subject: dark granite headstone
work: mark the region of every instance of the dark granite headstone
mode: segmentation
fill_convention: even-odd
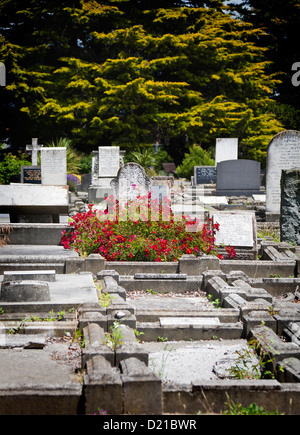
[[[235,160],[230,160],[221,162],[217,164],[217,195],[234,196],[239,196],[243,195],[250,196],[254,194],[262,193],[260,189],[260,174],[261,166],[260,162],[250,160],[239,159]]]
[[[199,184],[207,184],[216,183],[217,174],[215,166],[195,166],[194,169],[194,182],[196,185]]]
[[[41,184],[41,167],[39,166],[22,166],[21,169],[21,182],[27,184],[25,183],[34,184]]]
[[[289,170],[283,170],[281,178],[281,204],[280,225],[281,241],[291,242],[295,245],[300,245],[300,233],[299,229],[300,213],[300,169],[291,169]]]
[[[76,188],[77,191],[81,191],[88,192],[89,187],[91,184],[91,174],[83,174],[81,177],[81,181],[80,185],[77,185]]]

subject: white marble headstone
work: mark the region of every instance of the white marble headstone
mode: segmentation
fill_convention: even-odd
[[[266,212],[275,213],[280,213],[281,195],[281,190],[280,183],[282,170],[297,168],[300,168],[300,131],[288,130],[277,134],[273,137],[268,146],[267,153],[266,178]]]
[[[67,185],[67,172],[66,151],[66,147],[52,147],[46,148],[42,147],[40,153],[41,151],[41,175],[42,185]]]
[[[251,213],[242,213],[220,212],[213,215],[213,222],[220,225],[219,229],[216,233],[215,238],[215,242],[217,246],[221,245],[239,247],[253,247],[255,243],[256,234],[255,233],[255,227],[254,223],[255,215]]]
[[[215,164],[217,167],[217,163],[222,162],[220,161],[233,160],[238,159],[238,139],[236,138],[218,138],[216,139],[215,160]]]
[[[103,146],[98,148],[98,177],[116,177],[120,166],[120,151],[119,146]]]

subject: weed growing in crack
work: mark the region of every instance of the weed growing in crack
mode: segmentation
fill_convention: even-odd
[[[115,321],[113,325],[109,328],[109,332],[105,333],[105,338],[104,343],[114,351],[118,348],[117,347],[123,344],[123,337],[124,339],[123,332],[121,326],[119,322]]]
[[[160,367],[157,367],[157,366],[153,359],[151,360],[151,364],[154,372],[156,372],[158,376],[162,379],[164,378],[165,368],[166,370],[166,364],[169,356],[172,351],[174,351],[175,348],[173,347],[169,347],[169,344],[166,344],[163,349],[161,363]]]

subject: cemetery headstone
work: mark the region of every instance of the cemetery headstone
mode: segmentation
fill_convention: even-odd
[[[41,148],[41,177],[43,185],[67,185],[67,175],[66,152],[66,147],[51,147],[47,148]]]
[[[0,225],[3,224],[10,223],[10,217],[9,213],[0,213]]]
[[[98,177],[114,177],[117,175],[120,165],[120,152],[119,147],[116,146],[112,147],[98,147]]]
[[[152,178],[151,176],[152,185],[166,185],[169,190],[174,186],[174,176],[153,176]]]
[[[286,130],[274,136],[268,146],[267,153],[266,176],[266,213],[278,215],[280,212],[281,196],[280,180],[282,171],[300,167],[300,132],[293,130]]]
[[[194,169],[194,184],[215,184],[216,182],[217,173],[216,168],[215,166],[195,166]]]
[[[216,167],[218,163],[222,161],[238,159],[238,139],[236,138],[218,138],[216,139],[215,160]]]
[[[112,194],[112,190],[110,183],[114,177],[116,177],[122,161],[124,153],[120,154],[120,148],[117,146],[100,146],[97,151],[94,151],[92,161],[92,165],[91,184],[88,191],[89,195],[89,203],[97,203],[102,202],[105,197]]]
[[[76,191],[79,191],[88,192],[89,187],[91,183],[91,174],[83,174],[81,177],[81,181],[79,185],[76,186]]]
[[[215,212],[213,215],[213,223],[219,223],[219,231],[216,232],[215,239],[215,244],[218,246],[233,246],[236,250],[237,254],[236,259],[257,259],[257,234],[255,213],[242,212],[238,213],[225,211],[227,212]]]
[[[118,172],[117,177],[112,180],[110,184],[113,189],[113,193],[116,198],[124,201],[133,200],[137,198],[137,196],[142,196],[147,195],[151,187],[151,179],[147,177],[144,170],[142,166],[136,163],[130,162],[121,167]]]
[[[21,166],[21,183],[28,184],[41,184],[41,166]]]
[[[123,166],[124,162],[124,158],[126,153],[126,150],[120,150],[120,166]]]
[[[245,195],[250,196],[254,194],[262,193],[260,189],[260,162],[240,159],[241,160],[229,160],[218,163],[217,168],[217,183],[216,190],[217,196],[238,196]]]
[[[6,68],[4,63],[0,62],[0,86],[6,86]]]
[[[292,169],[290,170],[283,170],[281,180],[281,202],[280,225],[281,241],[291,242],[295,245],[300,245],[300,233],[299,229],[300,215],[300,169]]]
[[[159,318],[160,326],[163,327],[178,327],[182,328],[187,327],[187,328],[196,327],[203,327],[208,328],[220,325],[220,321],[218,317],[213,318],[213,317],[208,318],[202,317],[167,317],[163,318]]]

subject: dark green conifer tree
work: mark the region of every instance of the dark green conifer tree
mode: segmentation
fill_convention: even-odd
[[[240,157],[264,161],[268,142],[282,127],[269,109],[270,98],[278,84],[275,76],[266,73],[265,49],[257,44],[262,31],[229,15],[219,0],[205,2],[181,1],[151,2],[150,8],[145,2],[129,0],[65,0],[59,3],[39,0],[8,0],[0,6],[0,31],[2,40],[0,60],[6,64],[8,72],[8,85],[1,89],[1,139],[8,137],[10,143],[23,148],[31,137],[39,137],[43,142],[59,136],[69,137],[79,150],[89,152],[99,145],[118,145],[129,150],[139,149],[144,145],[161,143],[178,164],[192,145],[197,142],[204,150],[214,146],[217,137],[239,137]]]

